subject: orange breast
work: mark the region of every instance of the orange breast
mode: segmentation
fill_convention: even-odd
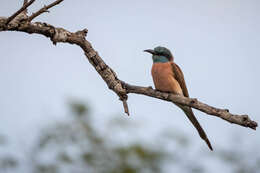
[[[178,82],[174,77],[173,71],[171,66],[171,62],[167,62],[169,63],[154,63],[152,67],[152,71],[151,71],[155,87],[158,90],[166,92],[171,92],[175,94],[178,94],[183,95],[182,89],[181,88]]]

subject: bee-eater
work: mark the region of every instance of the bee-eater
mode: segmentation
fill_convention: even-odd
[[[164,47],[159,46],[153,49],[144,50],[144,51],[152,54],[153,64],[151,72],[152,74],[154,84],[156,89],[160,91],[167,92],[187,97],[189,97],[188,91],[185,83],[184,76],[179,66],[175,63],[173,61],[174,58],[170,50]],[[193,112],[191,108],[191,107],[178,104],[175,104],[182,109],[187,116],[188,118],[197,130],[200,136],[207,144],[210,149],[213,150],[213,149],[209,140],[208,139],[206,134],[200,125]]]

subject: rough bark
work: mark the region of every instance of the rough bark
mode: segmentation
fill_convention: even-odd
[[[238,115],[232,114],[226,109],[221,109],[210,106],[197,100],[198,99],[184,97],[168,93],[165,93],[154,90],[152,87],[144,87],[131,85],[118,79],[115,72],[108,66],[98,54],[96,50],[92,46],[90,42],[86,40],[86,37],[88,30],[84,29],[80,31],[74,32],[67,31],[66,29],[53,26],[49,24],[41,22],[30,22],[35,18],[45,12],[49,9],[63,1],[64,0],[59,0],[55,1],[47,6],[45,6],[30,16],[27,16],[26,12],[28,7],[35,1],[33,0],[29,1],[24,1],[24,5],[16,12],[8,18],[4,17],[0,17],[0,31],[13,31],[24,32],[30,34],[34,34],[32,33],[43,35],[49,38],[55,46],[58,43],[65,43],[74,44],[80,47],[84,52],[85,56],[103,79],[109,88],[117,94],[122,102],[124,107],[125,113],[129,114],[127,103],[127,95],[131,93],[139,94],[148,96],[167,101],[189,106],[193,108],[197,109],[210,115],[216,116],[225,120],[231,123],[237,124],[246,127],[248,127],[255,130],[257,126],[256,122],[251,120],[247,115]]]

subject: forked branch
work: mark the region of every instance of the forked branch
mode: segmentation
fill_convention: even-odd
[[[133,86],[122,81],[117,78],[116,74],[103,60],[98,54],[96,50],[92,46],[90,42],[86,40],[87,29],[80,31],[74,32],[70,32],[62,28],[55,27],[49,24],[45,23],[38,22],[32,23],[31,21],[36,17],[40,15],[44,12],[63,1],[64,0],[58,0],[47,6],[45,6],[35,13],[34,13],[29,17],[25,16],[19,20],[12,20],[35,1],[32,0],[24,3],[23,7],[11,16],[12,17],[6,18],[0,17],[0,31],[16,31],[23,32],[31,34],[34,33],[43,35],[49,38],[55,44],[60,42],[74,44],[79,46],[84,52],[86,57],[96,70],[106,83],[109,89],[115,92],[123,103],[124,108],[126,113],[129,114],[127,102],[127,95],[130,93],[140,94],[155,98],[189,106],[193,108],[197,109],[210,115],[216,116],[225,120],[231,123],[237,124],[246,127],[248,127],[255,130],[257,126],[256,122],[251,120],[247,115],[238,115],[232,114],[226,109],[221,109],[210,106],[195,99],[179,96],[173,94],[165,93],[154,90],[150,87]],[[7,25],[11,20],[15,24],[13,25]]]
[[[36,0],[30,0],[29,2],[25,1],[24,0],[24,5],[17,11],[12,15],[6,19],[8,20],[4,21],[6,22],[5,25],[7,25],[17,16],[25,10],[28,8],[26,7],[28,7]]]

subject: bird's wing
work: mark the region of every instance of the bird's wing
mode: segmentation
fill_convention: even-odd
[[[213,150],[213,149],[209,140],[207,137],[207,136],[203,129],[196,118],[191,108],[192,107],[185,106],[178,104],[176,105],[178,106],[184,111],[188,118],[192,123],[197,130],[200,136],[207,144],[210,149]],[[172,69],[174,74],[174,78],[177,80],[179,84],[182,89],[182,91],[185,97],[189,97],[188,91],[186,85],[184,78],[184,76],[179,66],[173,62],[170,64],[172,65]]]
[[[186,85],[184,78],[184,76],[179,66],[173,62],[171,64],[174,75],[174,77],[178,82],[182,89],[182,91],[185,97],[189,97],[189,95]]]

